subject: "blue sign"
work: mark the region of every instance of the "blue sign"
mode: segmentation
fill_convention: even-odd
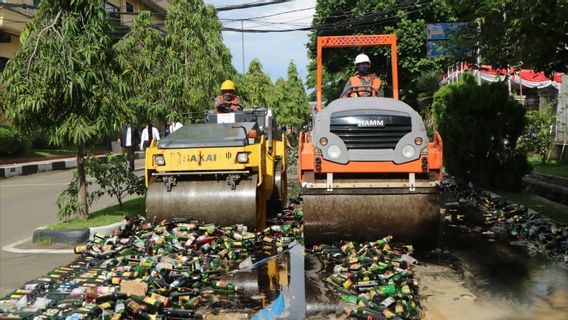
[[[466,26],[469,23],[465,22],[458,22],[456,23],[436,23],[428,24],[426,29],[427,33],[427,54],[429,58],[437,57],[446,55],[447,47],[447,41],[451,38],[452,34],[462,27]]]
[[[427,56],[430,58],[441,56],[445,56],[444,47],[445,40],[427,40],[426,46],[427,52]]]
[[[462,27],[467,25],[467,22],[459,22],[455,23],[437,23],[427,24],[427,40],[446,40],[450,38],[452,33]]]

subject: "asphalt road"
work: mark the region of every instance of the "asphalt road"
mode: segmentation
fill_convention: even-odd
[[[53,223],[57,221],[57,211],[56,200],[58,196],[65,188],[71,178],[71,170],[39,173],[34,175],[9,178],[0,180],[0,247],[4,246],[31,236],[36,228],[44,225]],[[57,266],[68,264],[77,257],[73,254],[42,254],[12,253],[0,250],[0,297],[21,286],[24,282],[45,274]],[[115,204],[115,200],[106,197],[98,200],[91,210],[96,210]],[[137,160],[137,168],[141,168],[144,160]]]

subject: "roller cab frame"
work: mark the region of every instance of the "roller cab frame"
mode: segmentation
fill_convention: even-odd
[[[271,110],[264,108],[255,108],[222,115],[211,111],[205,115],[204,123],[186,125],[159,142],[154,140],[146,151],[146,169],[145,176],[147,189],[146,208],[148,217],[166,218],[183,217],[224,225],[243,224],[253,228],[260,228],[265,226],[267,205],[276,202],[282,207],[286,203],[286,169],[285,136],[275,125],[274,118]]]
[[[443,143],[439,134],[434,132],[432,142],[428,136],[421,116],[408,105],[398,100],[398,80],[396,35],[366,35],[317,37],[317,81],[316,86],[317,100],[312,119],[312,130],[299,135],[299,172],[304,200],[304,211],[305,237],[307,242],[324,241],[349,238],[374,240],[379,237],[392,234],[404,241],[419,242],[437,237],[439,226],[439,192],[437,186],[442,177],[442,165]],[[393,97],[352,97],[335,99],[323,109],[322,98],[322,53],[324,48],[361,47],[368,46],[390,46],[391,50]]]

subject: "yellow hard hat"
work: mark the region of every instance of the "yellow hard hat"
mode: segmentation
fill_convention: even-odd
[[[235,84],[230,80],[225,80],[221,85],[221,91],[230,90],[236,91]]]

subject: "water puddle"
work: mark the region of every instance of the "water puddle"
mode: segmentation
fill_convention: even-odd
[[[553,261],[542,256],[530,256],[525,247],[511,244],[512,240],[506,232],[490,237],[483,233],[482,219],[469,212],[471,219],[467,227],[444,226],[441,242],[441,251],[437,254],[419,252],[415,255],[426,264],[416,268],[417,277],[425,288],[421,293],[425,319],[565,319],[568,314],[568,266],[561,262]],[[259,269],[259,290],[267,296],[264,308],[281,294],[284,298],[286,310],[278,319],[334,319],[343,315],[354,306],[340,300],[332,288],[321,279],[332,272],[332,265],[298,245],[288,253]]]
[[[515,243],[506,230],[497,230],[494,236],[482,233],[488,230],[481,224],[480,213],[469,208],[467,214],[468,220],[465,225],[455,225],[449,224],[445,226],[441,242],[442,251],[434,256],[427,256],[423,258],[429,267],[418,270],[418,277],[422,277],[428,288],[425,301],[427,318],[436,319],[451,319],[457,315],[462,319],[565,319],[568,314],[568,265],[539,256],[531,256],[526,248]]]

